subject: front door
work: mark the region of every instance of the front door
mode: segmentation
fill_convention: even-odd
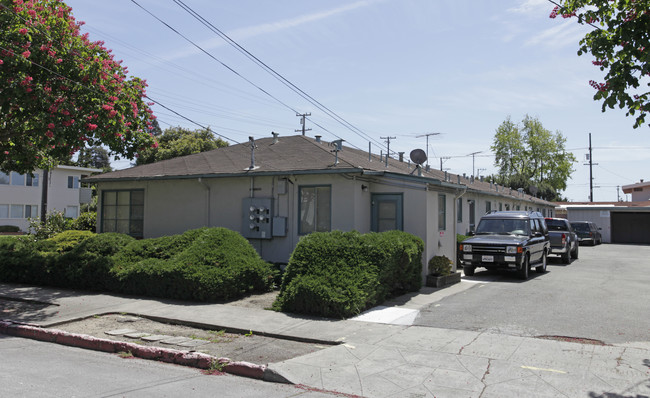
[[[373,232],[380,232],[392,230],[403,230],[403,194],[372,194],[371,201],[371,209],[372,213],[371,218],[371,228]]]

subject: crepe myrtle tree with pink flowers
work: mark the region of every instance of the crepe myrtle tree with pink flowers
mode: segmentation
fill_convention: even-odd
[[[579,24],[589,24],[593,29],[581,39],[578,55],[590,53],[596,58],[591,62],[606,73],[604,81],[598,82],[593,80],[588,83],[597,91],[593,99],[602,101],[602,111],[616,106],[627,109],[626,116],[636,116],[634,128],[644,125],[647,114],[650,110],[650,65],[650,0],[565,0],[558,3],[550,14],[550,18],[576,18]]]
[[[70,7],[58,0],[0,0],[0,127],[0,170],[29,173],[38,168],[46,169],[65,161],[82,148],[103,145],[115,156],[133,159],[138,150],[158,146],[150,130],[154,118],[150,107],[154,103],[146,102],[145,81],[135,77],[127,77],[128,71],[100,41],[92,42],[79,30],[84,23],[75,21]]]

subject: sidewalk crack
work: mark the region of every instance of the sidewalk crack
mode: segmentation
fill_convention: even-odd
[[[480,332],[473,340],[466,345],[462,346],[457,354],[458,355],[462,355],[463,350],[467,347],[474,343],[484,332]]]

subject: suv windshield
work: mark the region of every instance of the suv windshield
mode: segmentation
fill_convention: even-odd
[[[477,234],[493,234],[516,235],[529,235],[529,225],[526,219],[498,219],[490,218],[480,220],[479,224],[475,232]]]

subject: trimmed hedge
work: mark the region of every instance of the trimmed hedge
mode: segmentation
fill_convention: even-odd
[[[417,291],[421,288],[422,256],[424,245],[421,239],[413,235],[399,231],[393,231],[378,233],[361,234],[355,231],[349,232],[334,231],[325,233],[313,233],[302,238],[295,249],[285,271],[280,292],[274,304],[274,309],[283,311],[340,318],[353,316],[394,296],[410,291]]]
[[[273,285],[273,273],[270,265],[260,258],[258,254],[246,239],[236,232],[223,228],[203,228],[178,235],[132,242],[122,251],[115,256],[115,266],[111,271],[117,280],[122,292],[180,299],[206,301],[225,300],[243,296],[254,291],[269,291]]]
[[[16,233],[20,231],[20,229],[18,226],[8,225],[0,225],[0,233]]]
[[[0,241],[0,281],[40,284],[83,289],[102,290],[167,298],[207,301],[224,300],[240,297],[253,291],[267,291],[272,288],[274,273],[269,264],[263,261],[247,240],[237,233],[223,228],[202,228],[177,235],[153,239],[137,240],[124,234],[110,233],[95,234],[83,231],[67,231],[49,239],[37,241],[28,237]]]

